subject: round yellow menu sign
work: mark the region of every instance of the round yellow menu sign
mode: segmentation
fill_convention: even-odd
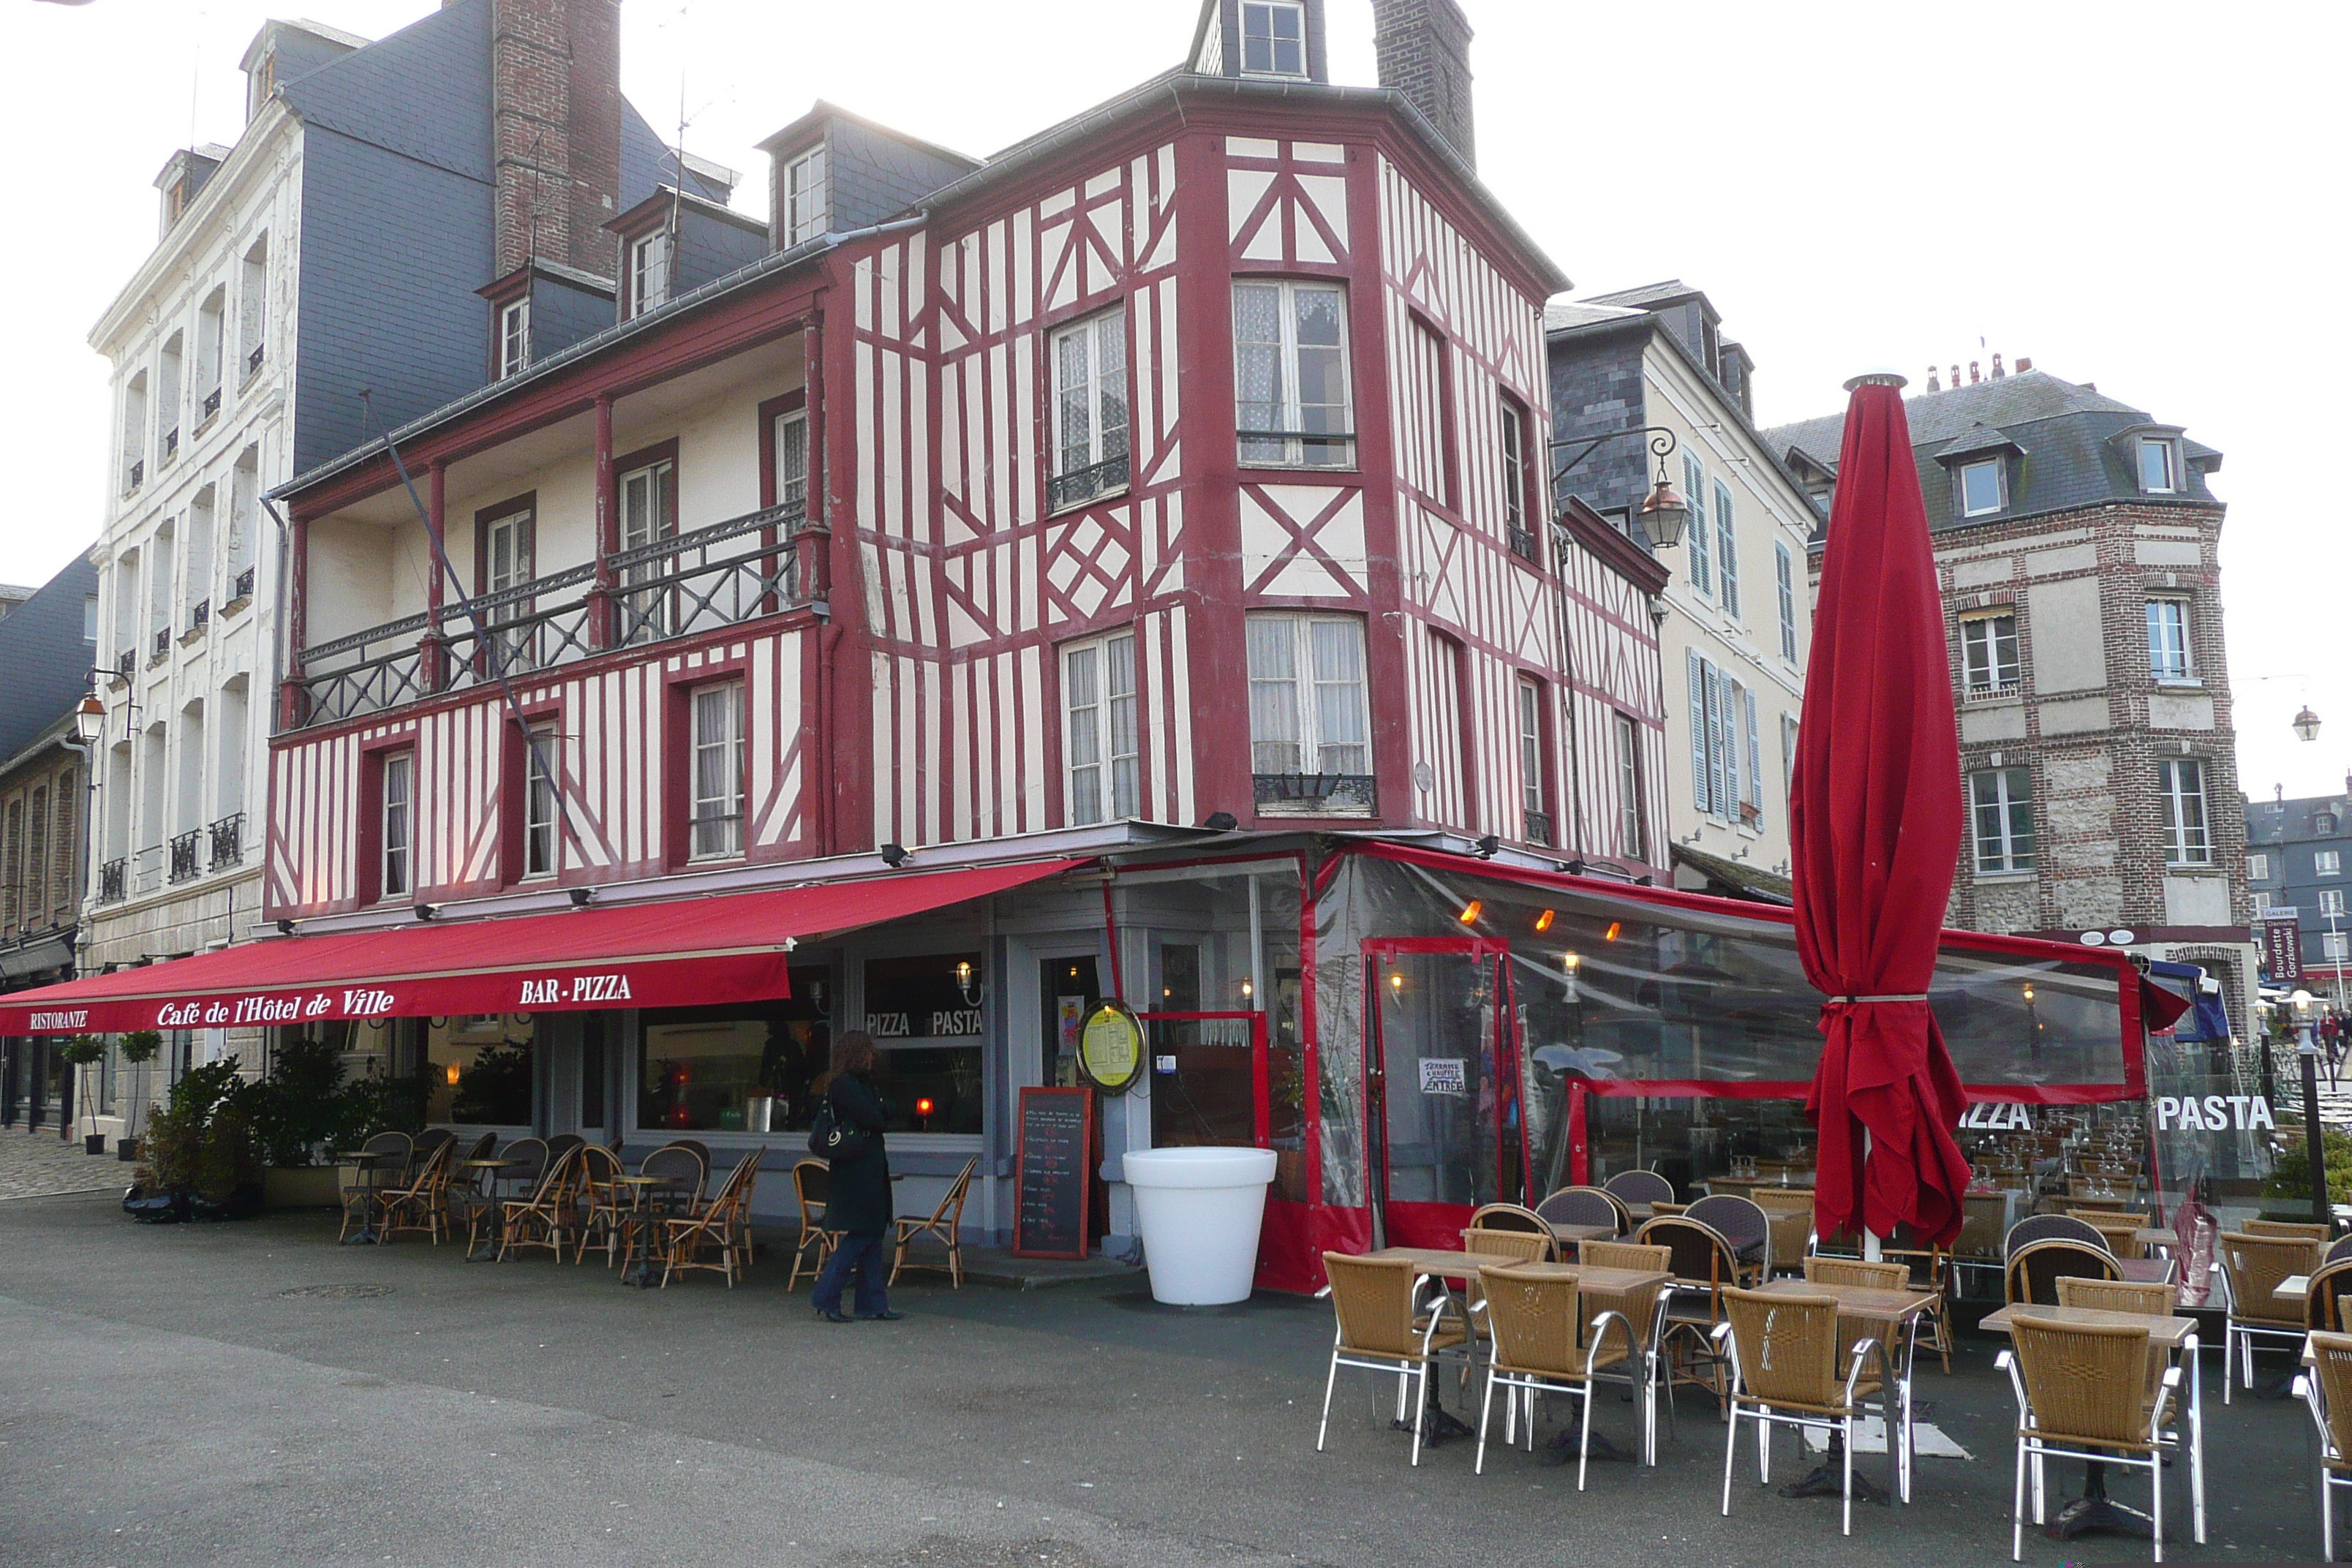
[[[1088,1081],[1106,1093],[1117,1095],[1128,1091],[1140,1076],[1145,1056],[1142,1026],[1132,1012],[1116,1002],[1106,1002],[1088,1016],[1081,1031],[1077,1053],[1078,1066]]]

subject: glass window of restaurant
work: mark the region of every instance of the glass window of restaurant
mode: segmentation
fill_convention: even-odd
[[[802,963],[789,969],[790,997],[719,1006],[646,1010],[641,1016],[635,1124],[641,1133],[737,1132],[758,1134],[809,1128],[815,1101],[814,1084],[829,1065],[838,988],[831,963]]]
[[[525,1132],[535,1126],[540,1036],[536,1018],[529,1014],[485,1014],[436,1017],[426,1021],[422,1050],[425,1123]]]
[[[862,963],[864,1026],[878,1047],[877,1087],[889,1116],[889,1132],[978,1136],[983,1131],[986,976],[983,955],[976,942],[970,950],[867,958]]]

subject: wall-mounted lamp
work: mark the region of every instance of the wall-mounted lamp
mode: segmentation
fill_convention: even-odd
[[[1213,831],[1223,833],[1235,831],[1239,826],[1237,817],[1230,812],[1217,811],[1210,815],[1205,820],[1203,826]]]
[[[982,1002],[982,987],[978,984],[975,967],[969,960],[960,960],[954,967],[955,981],[961,995],[968,1007],[978,1007]]]
[[[1243,998],[1246,1001],[1254,997],[1255,993],[1254,979],[1244,976],[1240,983],[1240,993]]]
[[[878,851],[879,858],[891,868],[896,869],[911,861],[915,857],[902,845],[894,842],[882,844]]]
[[[460,1067],[453,1061],[446,1067],[446,1082],[453,1088],[458,1084],[461,1074]]]
[[[1400,994],[1404,986],[1404,978],[1402,971],[1391,970],[1387,979],[1392,994]]]
[[[280,918],[275,921],[275,927],[280,934],[289,936],[295,933],[298,922],[289,918]]]
[[[595,898],[595,889],[589,887],[577,887],[569,890],[568,896],[572,904],[576,908],[585,909],[592,904]]]
[[[417,920],[426,921],[436,919],[439,913],[441,906],[425,902],[420,902],[414,906],[414,914]]]
[[[1498,853],[1501,847],[1501,840],[1497,835],[1488,834],[1479,838],[1475,844],[1475,852],[1480,858],[1491,859]]]
[[[93,745],[103,737],[106,722],[106,709],[104,703],[93,694],[87,694],[77,707],[74,717],[76,736],[85,745]]]

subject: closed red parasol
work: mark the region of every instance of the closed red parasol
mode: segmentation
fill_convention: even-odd
[[[1820,1022],[1825,1043],[1807,1105],[1820,1132],[1816,1213],[1820,1234],[1890,1234],[1901,1223],[1924,1240],[1949,1243],[1958,1233],[1969,1169],[1952,1131],[1966,1109],[1961,1085],[1926,997],[1964,827],[1958,748],[1942,605],[1897,375],[1857,377],[1849,405],[1812,637],[1790,803],[1796,936],[1807,978],[1827,996]]]

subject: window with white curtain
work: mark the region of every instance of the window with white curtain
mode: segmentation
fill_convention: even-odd
[[[1074,826],[1136,816],[1139,809],[1139,750],[1136,701],[1135,638],[1132,632],[1122,632],[1066,646],[1063,652],[1064,749],[1068,820]]]
[[[1970,698],[2003,694],[2019,682],[2021,670],[2016,620],[2012,611],[1964,616],[1959,622],[1964,693]]]
[[[1644,795],[1640,721],[1620,711],[1612,716],[1618,789],[1619,853],[1629,858],[1646,861]]]
[[[630,313],[634,318],[666,303],[670,294],[671,239],[666,227],[634,241],[630,252]]]
[[[744,685],[739,679],[699,688],[691,693],[690,771],[690,855],[695,859],[721,858],[741,854],[743,845],[744,759]]]
[[[1054,448],[1053,474],[1048,482],[1048,505],[1057,511],[1124,489],[1129,481],[1129,437],[1126,312],[1122,307],[1056,331],[1052,339]]]
[[[383,757],[381,774],[380,892],[384,899],[406,896],[414,891],[413,868],[414,811],[414,753],[404,752]]]
[[[1542,716],[1545,700],[1543,684],[1532,679],[1522,677],[1515,683],[1524,837],[1529,842],[1549,847],[1555,840],[1549,806],[1550,785],[1548,751],[1543,742]]]
[[[534,725],[529,731],[524,758],[522,875],[527,878],[551,876],[557,869],[557,784],[551,769],[557,767],[556,752],[558,738],[554,725]]]
[[[1974,772],[1969,777],[1977,871],[1981,874],[2000,874],[2032,870],[2035,863],[2030,772],[2021,767]]]
[[[805,408],[777,415],[772,426],[775,501],[780,505],[806,508],[809,470],[808,424]]]
[[[675,536],[672,489],[675,464],[665,459],[622,473],[615,483],[619,506],[619,544],[625,552]],[[623,642],[652,641],[668,635],[669,595],[658,587],[624,595],[622,602]],[[650,583],[667,574],[671,559],[656,553],[622,567],[620,576],[625,586]]]
[[[2158,763],[2159,792],[2162,796],[2166,861],[2170,866],[2204,866],[2211,864],[2205,783],[2201,759],[2167,759]]]
[[[2161,596],[2147,600],[2147,641],[2153,679],[2161,681],[2188,681],[2196,679],[2189,637],[2189,603],[2185,597]]]
[[[1261,612],[1246,617],[1253,773],[1260,775],[1330,774],[1364,775],[1370,773],[1363,622],[1355,616]]]
[[[1239,455],[1244,465],[1350,468],[1354,463],[1351,402],[1346,336],[1346,297],[1339,285],[1287,279],[1237,280],[1233,287]]]

